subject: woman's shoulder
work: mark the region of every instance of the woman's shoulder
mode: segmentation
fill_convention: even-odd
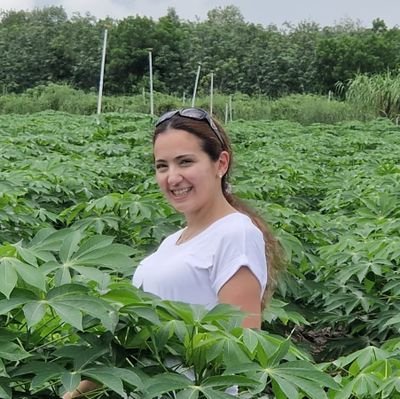
[[[261,232],[248,215],[240,212],[234,212],[220,219],[218,224],[216,227],[225,231],[238,232],[259,232],[262,234]]]

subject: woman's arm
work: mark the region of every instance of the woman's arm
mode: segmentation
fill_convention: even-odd
[[[248,328],[261,328],[261,287],[258,280],[248,267],[242,266],[222,287],[219,292],[218,295],[219,302],[237,306],[248,315],[243,321],[242,326]]]

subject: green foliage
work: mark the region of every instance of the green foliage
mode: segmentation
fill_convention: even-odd
[[[103,114],[99,124],[94,116],[75,116],[64,113],[48,112],[29,115],[0,115],[0,284],[0,398],[55,397],[76,387],[83,378],[101,383],[92,397],[173,398],[229,398],[225,390],[237,384],[241,398],[399,398],[399,258],[399,129],[386,119],[364,123],[352,121],[335,125],[314,124],[305,126],[287,121],[238,121],[228,124],[235,150],[234,192],[254,205],[271,223],[289,258],[288,274],[280,279],[278,294],[264,312],[263,331],[240,329],[241,313],[223,304],[207,312],[205,308],[160,300],[133,288],[129,280],[137,262],[183,222],[162,199],[153,177],[151,141],[152,118],[143,114]],[[245,96],[235,100],[246,102]]]
[[[350,102],[341,102],[321,96],[311,95],[292,95],[275,100],[268,99],[264,96],[249,96],[244,94],[236,93],[232,97],[216,93],[213,97],[213,115],[222,121],[233,119],[256,120],[260,119],[281,120],[285,119],[307,125],[314,123],[334,123],[357,118],[361,120],[367,120],[373,117],[366,112],[360,112],[358,108]],[[39,86],[18,95],[12,94],[0,96],[0,113],[8,114],[12,113],[23,114],[51,110],[76,114],[91,115],[95,113],[97,108],[97,96],[65,85],[50,84],[46,86]],[[127,112],[150,113],[150,102],[147,92],[145,95],[127,96],[107,96],[102,99],[102,112]],[[154,112],[159,115],[169,110],[184,107],[191,106],[191,98],[180,98],[156,92],[154,96]],[[206,109],[210,109],[210,97],[206,96],[196,97],[196,106]],[[232,106],[232,114],[229,110],[230,102]]]
[[[308,125],[314,123],[327,123],[332,124],[348,120],[353,120],[359,117],[351,105],[345,102],[341,102],[325,97],[313,95],[293,95],[281,98],[271,103],[270,119],[275,120],[287,120],[300,123],[304,125]],[[368,119],[368,115],[363,115],[362,121]]]
[[[29,88],[50,83],[71,85],[81,90],[92,91],[97,89],[104,28],[109,29],[105,76],[105,93],[109,95],[129,95],[141,93],[143,87],[148,87],[148,51],[152,50],[155,91],[179,96],[192,94],[198,63],[202,64],[199,90],[204,94],[209,92],[210,73],[214,73],[214,86],[219,93],[230,94],[240,92],[249,95],[255,94],[276,98],[284,95],[309,93],[324,94],[334,89],[336,82],[351,79],[359,72],[373,74],[397,70],[399,65],[400,31],[398,27],[387,28],[384,21],[378,19],[372,22],[372,28],[361,27],[352,22],[330,27],[321,27],[313,22],[301,22],[297,26],[286,24],[280,28],[274,25],[264,26],[246,22],[239,9],[233,5],[210,10],[206,20],[193,22],[180,19],[173,7],[165,15],[157,20],[140,16],[129,16],[120,20],[107,19],[98,21],[94,16],[74,14],[69,18],[63,8],[51,6],[31,11],[0,11],[0,89],[2,94],[22,92]]]
[[[387,117],[393,120],[400,118],[400,73],[393,74],[389,71],[384,74],[371,76],[363,75],[359,74],[353,79],[348,82],[348,86],[346,90],[346,97],[349,102],[354,104],[360,114],[370,113],[376,116]],[[343,89],[343,84],[338,86]]]

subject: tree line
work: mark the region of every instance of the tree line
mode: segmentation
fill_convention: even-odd
[[[156,20],[140,16],[129,16],[120,20],[108,18],[98,19],[89,14],[74,14],[70,18],[62,7],[53,6],[31,11],[0,11],[0,93],[18,93],[35,86],[50,83],[64,83],[86,91],[97,90],[104,28],[109,30],[106,64],[105,93],[117,95],[139,93],[148,86],[148,53],[151,48],[153,58],[154,90],[175,95],[191,94],[198,64],[202,67],[199,89],[207,92],[212,71],[214,75],[214,87],[219,93],[230,94],[236,92],[265,95],[273,98],[292,93],[325,93],[335,89],[337,82],[345,82],[359,73],[374,74],[389,71],[397,71],[400,65],[400,31],[398,27],[388,28],[383,20],[375,19],[370,27],[364,27],[356,22],[348,20],[334,26],[321,27],[317,23],[308,21],[294,25],[286,24],[279,28],[274,25],[265,26],[246,22],[238,7],[232,6],[210,10],[205,21],[183,21],[171,7],[166,15]]]

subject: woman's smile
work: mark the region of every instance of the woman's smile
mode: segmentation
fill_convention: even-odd
[[[165,132],[156,139],[154,146],[154,154],[156,170],[156,178],[159,185],[167,199],[176,210],[183,213],[187,216],[201,213],[213,206],[217,200],[222,198],[221,181],[219,177],[219,161],[214,162],[210,158],[202,149],[200,139],[192,134],[182,130],[170,129]]]

